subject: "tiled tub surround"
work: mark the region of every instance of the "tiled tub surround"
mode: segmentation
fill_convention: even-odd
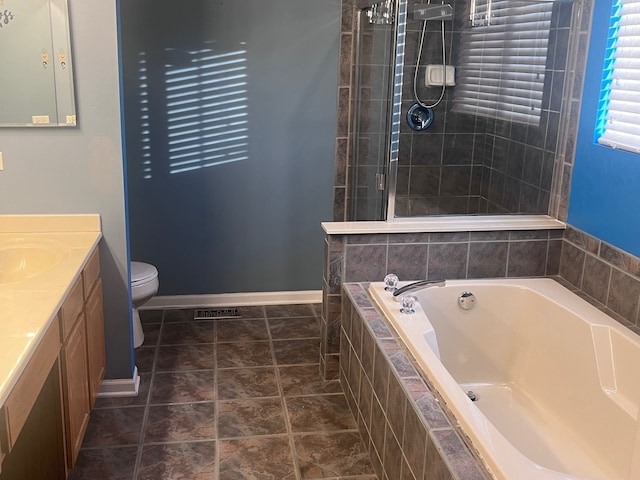
[[[409,354],[378,311],[373,305],[366,291],[366,285],[355,283],[344,285],[343,306],[343,321],[340,338],[340,380],[362,436],[367,444],[373,465],[380,480],[485,480],[491,478],[481,462],[467,445],[450,414],[444,410],[436,394],[417,371]]]
[[[553,276],[558,274],[562,242],[562,230],[472,231],[429,233],[401,233],[379,234],[326,235],[323,286],[322,336],[320,348],[320,368],[326,379],[337,378],[339,359],[339,337],[341,318],[341,287],[343,283],[381,281],[387,273],[395,273],[402,280],[523,277]]]
[[[418,302],[415,315],[401,315],[399,305],[381,282],[369,283],[368,291],[377,306],[443,400],[495,478],[505,480],[640,479],[640,471],[635,469],[640,452],[634,446],[638,429],[637,410],[640,405],[640,391],[635,370],[626,366],[640,363],[640,337],[551,278],[450,280],[442,288],[427,288],[415,292]],[[459,296],[465,291],[473,292],[477,300],[469,311],[457,307]],[[478,402],[471,402],[464,392],[474,391]]]
[[[564,235],[559,274],[565,285],[627,327],[640,334],[640,258],[634,256],[612,246],[586,233],[569,226]]]
[[[640,334],[640,259],[570,226],[564,232],[560,230],[436,233],[414,233],[327,235],[325,239],[325,259],[323,283],[323,301],[320,367],[325,378],[337,378],[339,362],[339,333],[341,318],[341,283],[379,281],[388,273],[395,273],[405,280],[435,279],[556,276],[559,281],[613,318],[634,331]]]

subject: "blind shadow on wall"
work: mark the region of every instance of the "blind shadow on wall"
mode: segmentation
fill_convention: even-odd
[[[121,1],[121,28],[124,89],[128,208],[132,259],[153,263],[160,271],[160,295],[280,291],[320,289],[322,278],[323,235],[319,222],[331,219],[340,1],[302,2],[279,0],[266,4],[253,0],[226,2],[189,1],[179,5],[165,0]]]

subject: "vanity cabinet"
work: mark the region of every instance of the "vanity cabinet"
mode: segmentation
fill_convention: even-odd
[[[60,379],[59,363],[57,360],[47,376],[23,425],[20,433],[12,447],[11,452],[2,464],[2,472],[0,476],[1,480],[64,480],[66,476],[65,450],[61,404]]]
[[[0,480],[50,480],[65,479],[76,461],[105,369],[102,285],[99,274],[99,255],[97,247],[92,253],[84,268],[69,290],[58,313],[50,324],[0,410]]]
[[[94,406],[106,368],[103,309],[102,283],[99,274],[99,253],[97,249],[88,262],[83,272],[83,284],[85,295],[84,311],[85,310],[88,377],[90,408]]]
[[[86,340],[86,328],[83,314],[81,314],[65,341],[61,352],[63,375],[63,386],[67,441],[67,463],[70,469],[75,464],[89,420],[90,406],[89,397]]]
[[[61,310],[62,316],[63,334],[62,360],[64,403],[67,435],[67,464],[70,470],[75,464],[89,420],[89,415],[95,401],[105,370],[105,355],[101,281],[99,277],[99,254],[97,248],[90,258],[63,305]]]
[[[66,472],[64,457],[65,448],[64,443],[58,356],[60,349],[59,320],[57,316],[46,332],[37,349],[10,393],[2,409],[2,414],[5,427],[2,440],[3,450],[7,455],[2,464],[1,480],[26,479],[63,479]]]

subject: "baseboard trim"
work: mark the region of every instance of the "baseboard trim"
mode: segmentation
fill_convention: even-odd
[[[322,290],[311,290],[305,291],[265,292],[239,293],[196,295],[155,296],[140,309],[192,308],[205,307],[240,306],[263,305],[297,304],[318,303],[322,301]]]
[[[130,379],[108,379],[102,381],[97,397],[101,398],[118,397],[132,397],[138,395],[140,380],[137,367],[135,367],[132,378]]]

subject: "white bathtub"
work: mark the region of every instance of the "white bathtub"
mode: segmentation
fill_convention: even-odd
[[[445,402],[492,474],[499,480],[568,480],[581,479],[640,480],[640,424],[638,417],[640,402],[640,338],[609,317],[551,279],[449,280],[445,287],[431,287],[415,293],[420,303],[413,315],[399,314],[400,304],[392,300],[381,284],[371,284],[370,292]],[[469,311],[458,307],[458,296],[465,290],[476,296],[475,306]],[[475,393],[478,401],[472,402],[466,393],[469,389]]]

